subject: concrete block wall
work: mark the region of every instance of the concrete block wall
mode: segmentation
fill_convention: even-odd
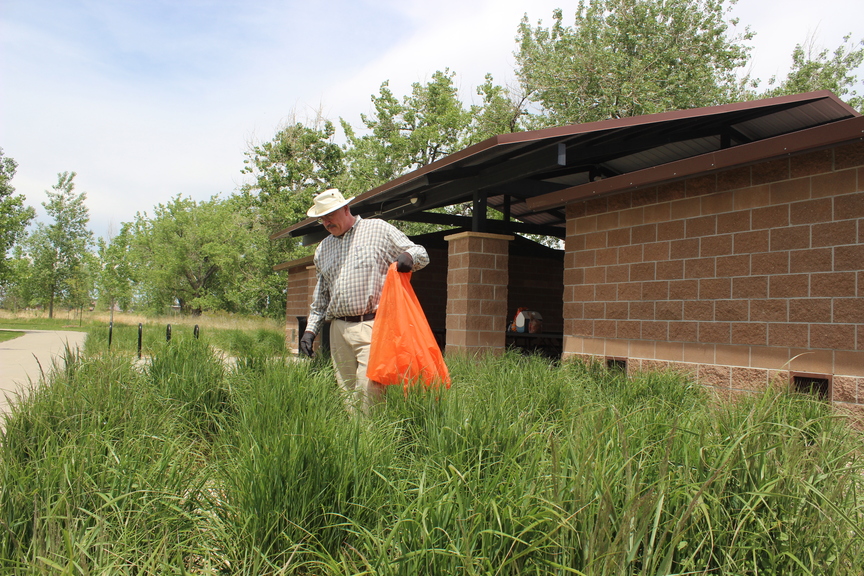
[[[446,327],[446,353],[484,354],[488,352],[501,353],[505,347],[505,331],[507,316],[509,243],[513,240],[513,236],[470,232],[464,232],[444,237],[449,243],[447,286],[448,292]]]
[[[794,372],[830,375],[832,401],[864,418],[864,143],[859,142],[597,199],[567,205],[568,222],[564,270],[565,356],[627,357],[631,368],[672,365],[692,372],[703,383],[726,395],[763,388],[773,379],[788,380]]]
[[[289,350],[296,353],[299,339],[302,335],[297,318],[299,316],[307,316],[316,279],[312,256],[289,262],[283,269],[287,272],[286,313],[286,344]]]
[[[412,275],[412,286],[425,314],[430,326],[443,349],[444,343],[444,335],[446,330],[448,257],[446,248],[440,249],[427,247],[430,261],[426,267]]]

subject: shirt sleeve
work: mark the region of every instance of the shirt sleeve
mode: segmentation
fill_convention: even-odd
[[[394,226],[390,225],[390,237],[391,241],[396,248],[396,255],[406,252],[412,256],[413,262],[413,272],[423,268],[429,263],[429,259],[427,251],[423,246],[413,243],[404,233]]]

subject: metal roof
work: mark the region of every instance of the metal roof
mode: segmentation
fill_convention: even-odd
[[[538,233],[563,238],[566,232],[564,204],[586,197],[594,197],[799,152],[864,137],[864,118],[829,90],[754,101],[506,134],[490,138],[404,175],[352,199],[352,212],[366,218],[427,222],[496,233]],[[328,233],[311,217],[273,234],[270,239],[303,236],[305,245],[317,242]],[[476,218],[432,213],[427,210],[473,201]],[[486,220],[484,202],[504,214],[504,220]]]

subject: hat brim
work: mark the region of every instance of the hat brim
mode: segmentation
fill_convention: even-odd
[[[316,206],[311,207],[307,212],[307,216],[314,218],[319,218],[331,213],[349,204],[353,198],[350,198],[338,203],[334,206],[329,207],[324,210],[318,211]]]

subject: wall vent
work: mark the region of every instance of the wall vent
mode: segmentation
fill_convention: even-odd
[[[822,400],[829,400],[831,396],[831,376],[824,374],[798,373],[791,373],[791,385],[794,392],[809,394],[813,395]]]
[[[614,370],[626,373],[627,371],[627,358],[610,357],[606,357],[606,366],[608,370]]]

